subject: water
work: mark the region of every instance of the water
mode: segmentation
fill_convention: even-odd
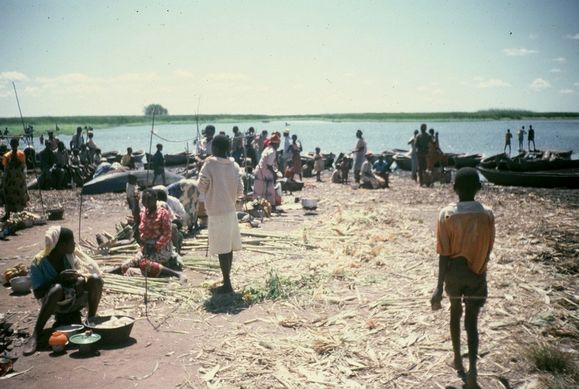
[[[518,147],[516,132],[523,124],[528,129],[529,124],[533,125],[537,149],[545,149],[574,150],[576,159],[579,154],[579,120],[546,120],[532,122],[510,121],[457,121],[431,122],[426,124],[438,131],[442,151],[449,152],[481,153],[487,156],[502,152],[504,144],[504,133],[508,127],[514,135],[512,143],[514,153]],[[421,122],[343,122],[321,121],[292,121],[288,127],[291,134],[296,134],[303,145],[304,152],[314,151],[314,147],[320,147],[323,152],[350,152],[356,144],[355,131],[361,128],[368,145],[368,150],[374,153],[393,148],[408,149],[407,143],[414,130],[419,128]],[[104,151],[116,150],[123,153],[129,145],[135,150],[141,149],[149,151],[150,132],[151,126],[125,126],[95,130],[95,143]],[[175,153],[185,151],[188,144],[189,152],[194,150],[193,140],[196,136],[196,124],[163,124],[155,127],[156,133],[161,137],[179,142],[169,142],[153,136],[153,153],[158,142],[164,145],[163,153]],[[261,122],[240,121],[240,122],[221,122],[211,123],[220,131],[232,136],[232,127],[236,124],[243,132],[252,125],[256,130],[257,135],[263,130],[273,131],[286,129],[286,123],[281,121]],[[59,136],[68,147],[71,136]],[[206,122],[199,127],[204,128]]]

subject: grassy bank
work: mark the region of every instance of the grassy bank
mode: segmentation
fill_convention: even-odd
[[[202,123],[212,122],[265,121],[319,120],[336,121],[442,121],[475,120],[512,120],[579,119],[579,112],[538,112],[519,110],[485,110],[473,112],[439,112],[411,113],[355,113],[333,114],[285,115],[224,115],[220,114],[214,115],[200,115],[198,120]],[[25,123],[33,125],[37,132],[45,132],[49,129],[54,129],[58,124],[59,133],[72,134],[77,126],[90,126],[96,129],[130,125],[139,125],[150,124],[150,117],[142,116],[70,116],[54,117],[45,116],[25,118]],[[196,115],[169,115],[157,117],[156,122],[161,124],[196,123]],[[8,128],[11,134],[19,134],[23,132],[20,118],[0,118],[0,129]]]

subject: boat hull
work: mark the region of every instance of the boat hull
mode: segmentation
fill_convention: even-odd
[[[498,185],[507,186],[535,187],[540,188],[564,188],[579,189],[579,169],[565,170],[556,170],[532,172],[522,172],[499,170],[480,167],[478,169],[485,178],[490,182]]]
[[[137,176],[138,185],[141,187],[151,187],[154,174],[152,170],[133,170],[121,172],[104,174],[84,184],[82,190],[82,194],[97,194],[118,192],[122,192],[126,190],[126,186],[129,173]],[[177,182],[184,177],[165,170],[165,183],[168,185]],[[156,183],[158,184],[163,184],[158,176]]]

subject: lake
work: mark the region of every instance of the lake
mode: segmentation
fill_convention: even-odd
[[[538,149],[572,149],[575,153],[579,153],[579,120],[536,120],[531,122],[513,121],[453,121],[427,122],[428,126],[439,132],[440,145],[443,151],[448,152],[483,153],[486,157],[503,151],[505,130],[509,127],[514,135],[512,145],[515,152],[518,146],[516,132],[523,124],[527,130],[530,123],[535,130],[535,141]],[[407,142],[416,128],[422,123],[409,121],[399,122],[362,122],[302,121],[293,121],[287,126],[291,134],[296,134],[303,145],[304,152],[313,151],[315,147],[320,147],[323,152],[350,152],[356,143],[355,133],[357,129],[361,129],[368,144],[368,149],[374,153],[393,148],[407,149]],[[116,150],[122,153],[129,145],[135,150],[141,149],[149,150],[151,125],[147,126],[126,126],[95,130],[95,143],[104,151]],[[193,140],[196,136],[196,124],[163,124],[155,127],[155,133],[171,142],[153,136],[153,152],[157,143],[163,143],[165,153],[175,153],[185,151],[188,143],[189,151],[194,149]],[[252,125],[258,134],[263,130],[273,131],[286,129],[286,123],[281,121],[261,122],[239,121],[241,122],[219,122],[213,123],[218,130],[232,136],[232,127],[236,124],[243,132]],[[60,136],[67,146],[71,136]],[[207,123],[202,123],[200,129],[204,128]]]

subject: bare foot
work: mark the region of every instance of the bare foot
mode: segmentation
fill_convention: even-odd
[[[23,351],[23,355],[27,356],[31,355],[35,353],[37,348],[37,334],[33,333],[30,338],[29,338]]]
[[[469,372],[468,376],[467,374],[465,389],[481,389],[477,382],[477,375],[475,371],[475,373]]]
[[[232,293],[234,292],[231,286],[226,286],[225,285],[212,289],[213,293],[218,294],[227,294]]]
[[[466,382],[466,373],[463,366],[461,357],[457,358],[459,359],[453,358],[449,358],[447,361],[447,365],[454,369],[457,373],[457,376],[461,378],[462,380]]]

